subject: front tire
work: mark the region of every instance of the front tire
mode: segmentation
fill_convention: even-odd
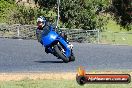
[[[70,59],[70,61],[75,61],[75,56],[71,56]]]
[[[70,61],[75,61],[75,57],[73,53],[74,52],[71,52]]]
[[[59,48],[58,45],[54,45],[54,49],[58,56],[60,58],[64,61],[62,62],[68,63],[69,62],[69,58],[67,58]]]

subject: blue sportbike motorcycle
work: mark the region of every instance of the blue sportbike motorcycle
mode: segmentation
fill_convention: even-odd
[[[58,33],[56,32],[52,26],[48,26],[50,27],[46,30],[43,30],[42,37],[42,43],[44,46],[46,50],[46,53],[50,53],[57,57],[58,57],[58,58],[63,60],[63,62],[67,63],[71,61],[75,61],[75,57],[73,53],[73,47],[70,47],[68,42]]]

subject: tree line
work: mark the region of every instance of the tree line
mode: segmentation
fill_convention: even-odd
[[[99,14],[101,13],[113,13],[114,15],[114,20],[116,20],[118,24],[119,24],[124,27],[131,25],[132,20],[131,11],[131,7],[130,9],[131,4],[131,0],[60,0],[60,26],[70,28],[79,28],[87,30],[91,30],[99,28],[99,29],[103,29],[103,26],[107,24],[108,18],[102,15]],[[41,15],[52,17],[49,14],[49,13],[54,14],[56,14],[52,16],[56,16],[57,12],[57,0],[34,0],[35,4],[37,4],[40,6],[35,8],[34,8],[22,6],[15,4],[15,0],[0,0],[0,18],[2,19],[1,22],[13,23],[28,24],[35,24],[36,20],[37,17]],[[54,20],[53,20],[51,21],[56,21]],[[11,13],[9,14],[6,13]]]

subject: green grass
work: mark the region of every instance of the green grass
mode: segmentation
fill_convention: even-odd
[[[108,25],[103,26],[105,27],[105,31],[118,32],[132,32],[132,30],[128,31],[127,30],[127,29],[122,27],[118,24],[115,22],[117,21],[115,21],[111,19],[110,19],[107,24]]]
[[[132,33],[132,30],[128,31],[126,31],[128,30],[124,28],[119,25],[114,21],[113,20],[109,20],[107,25],[105,25],[105,29],[106,28],[102,33],[101,31],[101,36],[100,37],[101,43],[116,44],[131,45],[132,45],[132,34],[128,34],[131,33]]]
[[[76,81],[74,80],[27,80],[29,79],[25,80],[19,81],[14,81],[0,82],[0,88],[132,88],[132,83],[128,84],[86,84],[83,86],[78,85]]]

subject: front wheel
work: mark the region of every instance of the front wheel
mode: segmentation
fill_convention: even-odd
[[[54,45],[54,49],[58,56],[60,58],[66,63],[67,63],[69,62],[69,58],[66,57],[62,51],[61,48],[60,49],[58,45]]]
[[[70,59],[70,61],[75,61],[75,56],[71,56]]]
[[[70,61],[75,61],[75,57],[72,51],[70,58]]]

